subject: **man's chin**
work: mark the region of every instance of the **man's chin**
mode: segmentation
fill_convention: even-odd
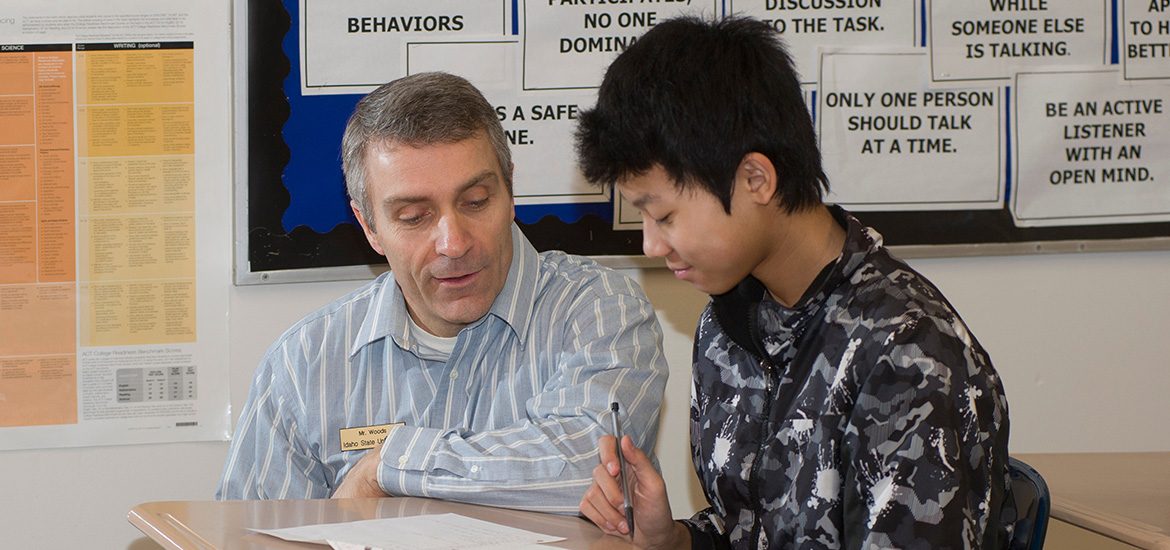
[[[468,325],[477,321],[484,317],[490,309],[492,302],[484,303],[480,300],[469,301],[463,300],[457,300],[443,304],[441,317],[447,322],[456,325]]]

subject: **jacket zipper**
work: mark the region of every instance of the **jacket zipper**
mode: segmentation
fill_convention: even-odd
[[[756,483],[763,460],[763,456],[768,437],[768,422],[775,399],[773,395],[778,387],[775,381],[775,367],[762,356],[732,340],[732,343],[758,361],[765,377],[767,388],[765,406],[762,412],[761,421],[758,431],[759,444],[756,455],[748,480],[750,505],[753,509],[753,524],[750,536],[750,543],[752,547],[756,547],[762,527],[762,516],[763,510],[759,503],[759,485]],[[758,341],[758,328],[757,324],[758,310],[758,304],[750,304],[747,315],[749,338],[752,342]],[[722,325],[719,315],[713,315],[713,319],[722,333],[729,334]]]
[[[748,478],[750,505],[753,511],[753,524],[750,534],[752,547],[756,549],[762,527],[763,508],[760,503],[759,484],[755,482],[759,476],[763,461],[764,451],[769,441],[769,424],[772,410],[779,399],[778,367],[771,362],[763,349],[753,350],[735,341],[723,325],[722,320],[717,312],[713,312],[712,318],[721,332],[728,335],[732,343],[758,362],[766,380],[767,397],[758,431],[759,444],[757,449],[756,458]],[[759,302],[750,303],[747,309],[748,339],[753,344],[760,342],[758,320]],[[805,312],[804,319],[792,327],[791,346],[800,338],[812,317],[811,312]]]
[[[765,361],[761,361],[760,365],[764,373],[767,384],[767,397],[758,432],[759,445],[748,481],[749,485],[749,495],[754,512],[750,543],[753,547],[757,547],[762,526],[763,509],[759,502],[760,496],[758,479],[760,470],[762,466],[765,448],[768,443],[768,426],[772,407],[775,401],[773,394],[778,387],[775,381],[775,366]]]

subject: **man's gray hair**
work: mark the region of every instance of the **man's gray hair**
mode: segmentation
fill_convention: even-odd
[[[494,148],[508,191],[512,192],[511,152],[496,111],[477,88],[465,79],[448,73],[429,72],[407,76],[382,85],[359,101],[346,126],[342,141],[342,166],[349,194],[368,223],[373,224],[370,200],[366,190],[366,153],[372,143],[421,147],[438,143],[455,143],[471,137],[482,129]]]

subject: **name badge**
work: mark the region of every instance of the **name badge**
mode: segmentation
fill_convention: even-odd
[[[382,444],[391,428],[395,426],[403,425],[403,423],[388,424],[362,427],[344,428],[339,430],[342,451],[367,450]]]

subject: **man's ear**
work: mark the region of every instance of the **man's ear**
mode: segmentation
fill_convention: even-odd
[[[515,197],[514,190],[515,168],[515,164],[510,162],[510,172],[512,176],[513,183],[508,185],[509,196],[509,200],[511,203],[511,217],[513,220],[516,218],[515,211]]]
[[[365,219],[357,205],[356,201],[351,200],[350,205],[355,216],[359,222],[368,241],[372,248],[379,254],[384,256],[385,254],[376,236],[371,224]]]
[[[774,165],[766,155],[756,152],[750,152],[743,157],[737,170],[736,179],[738,187],[735,192],[743,192],[752,198],[753,202],[760,204],[768,204],[773,202],[778,185],[778,176]]]

